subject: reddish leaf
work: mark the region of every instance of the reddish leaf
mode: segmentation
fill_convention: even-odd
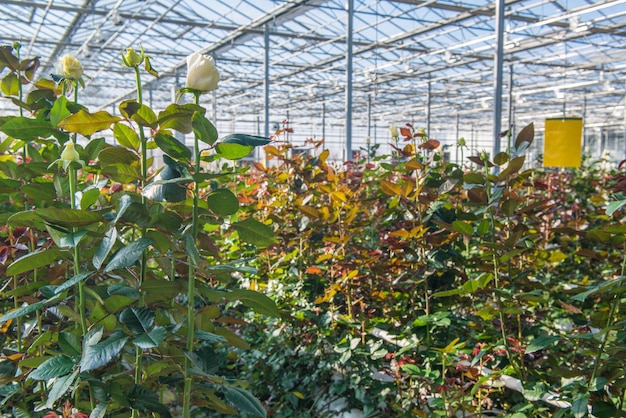
[[[422,143],[419,147],[420,149],[424,149],[430,151],[437,149],[440,145],[440,141],[439,141],[435,139],[430,139],[424,143]]]

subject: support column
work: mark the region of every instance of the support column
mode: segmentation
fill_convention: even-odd
[[[507,148],[508,153],[511,147],[511,143],[510,138],[515,138],[514,125],[513,114],[514,106],[513,99],[514,101],[513,94],[513,80],[514,78],[513,65],[512,62],[509,66],[509,74],[508,97],[508,127],[509,133],[507,141],[508,141]]]
[[[324,150],[326,147],[326,108],[325,103],[322,103],[322,139],[324,139]]]
[[[269,55],[270,47],[269,25],[267,23],[264,27],[264,117],[265,121],[264,130],[264,137],[269,138],[270,134],[269,125],[270,111],[269,88],[270,79],[269,75],[270,53]]]
[[[503,68],[504,40],[504,16],[505,0],[496,0],[496,20],[495,24],[496,36],[496,50],[494,58],[494,98],[493,121],[493,138],[494,144],[492,157],[501,151],[501,140],[499,136],[501,131],[502,101]]]
[[[345,133],[346,137],[345,144],[345,152],[344,161],[351,160],[352,158],[352,83],[353,61],[353,30],[354,0],[347,0],[347,12],[346,47],[346,81],[345,104]]]
[[[426,130],[427,138],[431,139],[430,138],[431,130],[431,81],[428,81],[427,86],[427,93],[426,114]]]
[[[457,110],[456,119],[455,133],[456,141],[456,145],[455,149],[456,149],[455,157],[455,161],[458,165],[459,161],[459,144],[458,146],[459,138],[459,133],[460,116]]]

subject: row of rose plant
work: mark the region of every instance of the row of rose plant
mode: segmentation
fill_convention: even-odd
[[[205,168],[219,159],[238,160],[270,140],[238,133],[221,138],[200,103],[203,94],[218,88],[219,75],[213,59],[196,52],[188,57],[186,86],[179,93],[193,96],[193,102],[153,110],[142,101],[142,75],[158,76],[147,54],[128,48],[120,58],[136,81],[137,97],[118,103],[119,117],[103,110],[93,111],[81,104],[81,90],[85,87],[83,66],[72,54],[61,57],[51,80],[38,76],[39,58],[21,58],[19,44],[0,47],[3,99],[14,103],[17,114],[0,118],[0,273],[2,291],[0,301],[0,411],[16,417],[138,417],[147,415],[201,417],[209,411],[266,416],[266,411],[248,389],[249,383],[220,375],[226,360],[216,354],[216,347],[242,347],[247,345],[231,328],[240,321],[242,305],[269,316],[280,316],[275,304],[261,293],[232,286],[232,273],[255,274],[248,259],[224,259],[221,234],[235,230],[241,243],[259,248],[273,243],[273,232],[249,211],[242,213],[235,193],[222,183],[237,172],[230,164],[214,171]],[[164,167],[154,167],[147,150],[158,149],[164,153]],[[193,135],[194,143],[192,151],[175,137],[175,132]],[[116,146],[104,139],[114,137]]]
[[[625,235],[624,212],[626,178],[623,165],[607,171],[601,162],[586,161],[580,169],[564,170],[531,168],[524,155],[534,136],[532,124],[521,131],[508,151],[492,156],[472,150],[467,164],[448,163],[438,151],[440,144],[409,124],[397,130],[392,156],[378,156],[373,149],[364,149],[361,159],[334,165],[320,142],[309,142],[310,156],[293,152],[293,144],[276,142],[264,148],[270,160],[240,177],[238,196],[267,224],[275,225],[277,244],[269,247],[258,257],[259,280],[242,279],[242,285],[266,291],[289,316],[282,320],[257,318],[240,328],[255,349],[241,352],[231,375],[255,382],[258,396],[275,417],[331,416],[355,409],[367,416],[472,416],[491,414],[518,417],[584,416],[609,417],[624,416],[626,390],[624,322]],[[233,252],[242,248],[233,241]]]

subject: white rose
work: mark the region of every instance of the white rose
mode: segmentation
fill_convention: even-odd
[[[186,87],[191,89],[198,90],[204,93],[218,89],[219,74],[215,65],[213,58],[209,56],[205,56],[197,52],[187,56],[187,64],[188,68],[187,77],[187,82]]]
[[[56,65],[56,71],[59,75],[68,79],[77,80],[81,78],[83,74],[83,68],[80,62],[76,57],[71,54],[66,54],[59,59]]]
[[[398,128],[396,125],[392,124],[389,127],[390,134],[392,138],[398,138],[399,136]]]

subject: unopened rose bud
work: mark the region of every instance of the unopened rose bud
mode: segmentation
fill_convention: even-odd
[[[72,162],[81,160],[80,159],[80,157],[78,153],[75,148],[75,144],[71,141],[68,141],[65,145],[65,147],[61,155],[61,160],[66,161]]]
[[[197,52],[187,56],[187,65],[188,67],[186,87],[192,89],[200,91],[204,93],[212,91],[217,89],[220,77],[212,57],[203,55]]]
[[[126,52],[122,55],[122,59],[124,63],[127,67],[138,67],[144,60],[143,54],[138,53],[132,48],[126,48]]]

